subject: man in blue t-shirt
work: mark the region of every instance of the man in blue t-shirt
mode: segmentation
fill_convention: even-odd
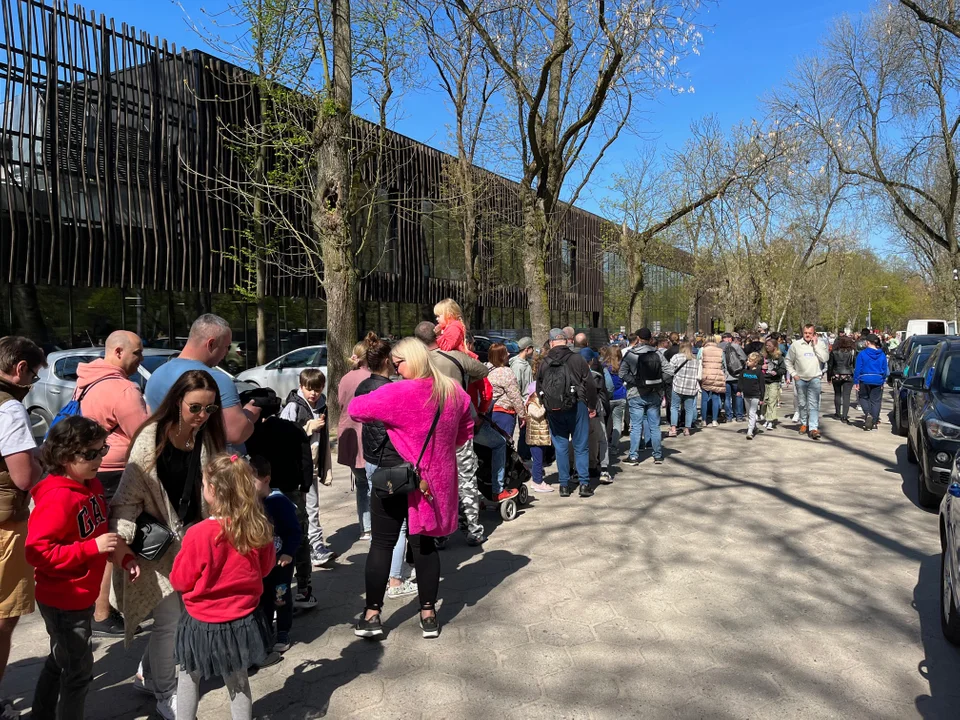
[[[261,410],[251,403],[241,408],[239,395],[233,379],[215,366],[223,360],[232,343],[232,331],[226,320],[214,314],[206,314],[199,317],[191,327],[187,343],[179,357],[160,366],[151,376],[146,385],[145,400],[152,413],[156,411],[175,382],[188,370],[203,370],[209,373],[218,385],[227,441],[231,445],[242,450],[242,445],[251,435]]]

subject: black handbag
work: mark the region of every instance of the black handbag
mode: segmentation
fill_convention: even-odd
[[[144,511],[137,517],[134,537],[129,547],[137,555],[147,560],[155,561],[161,558],[172,543],[175,535],[170,528],[152,515]],[[202,439],[202,431],[197,435],[194,451],[191,455],[189,467],[178,509],[178,515],[183,522],[190,503],[191,495],[195,492],[201,471],[200,462]]]
[[[438,423],[442,409],[442,405],[437,410],[415,466],[406,461],[400,465],[388,468],[378,467],[370,479],[372,487],[377,496],[383,499],[395,496],[404,496],[420,488],[421,477],[419,468],[420,464]],[[386,442],[381,449],[381,460]]]

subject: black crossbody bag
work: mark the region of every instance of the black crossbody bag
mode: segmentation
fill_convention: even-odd
[[[383,499],[395,496],[404,496],[419,488],[421,480],[419,467],[423,457],[437,426],[442,410],[442,406],[437,409],[430,429],[425,440],[416,464],[405,462],[398,466],[387,468],[380,467],[372,474],[371,481],[372,487],[377,496]],[[382,447],[380,457],[381,461],[386,442]]]
[[[136,518],[136,528],[133,540],[129,546],[131,551],[146,560],[155,561],[161,558],[173,542],[174,534],[171,529],[151,514],[144,511]],[[185,516],[192,495],[195,491],[201,470],[200,466],[201,450],[203,440],[201,431],[196,438],[195,450],[191,455],[189,467],[178,509],[178,514],[182,521]]]

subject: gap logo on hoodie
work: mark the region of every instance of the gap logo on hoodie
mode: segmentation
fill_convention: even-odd
[[[95,533],[98,527],[107,523],[105,507],[105,497],[101,494],[91,496],[88,501],[81,504],[78,510],[77,517],[77,521],[80,539],[86,539]]]

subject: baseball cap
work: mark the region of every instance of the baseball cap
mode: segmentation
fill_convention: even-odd
[[[532,338],[528,337],[523,337],[517,342],[520,352],[532,346],[533,342]]]
[[[652,339],[652,334],[650,328],[641,328],[637,333],[638,337],[645,341]]]
[[[877,334],[869,334],[866,338],[867,341],[875,345],[879,346],[881,343],[881,341]]]
[[[549,341],[562,340],[566,340],[566,336],[562,329],[556,328],[552,328],[549,333]]]
[[[731,339],[735,336],[729,332],[725,332],[722,334],[722,338],[729,338]]]
[[[763,322],[759,322],[758,324],[758,328],[765,331],[769,327],[767,323]]]

